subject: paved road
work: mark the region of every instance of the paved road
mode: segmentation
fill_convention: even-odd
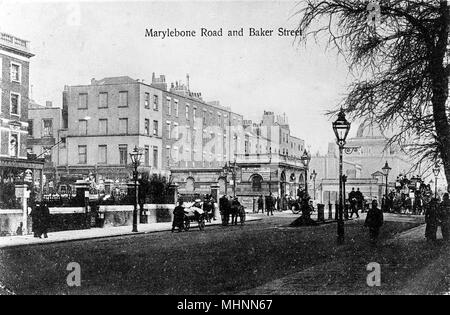
[[[203,232],[195,230],[181,233],[160,232],[146,235],[127,236],[105,239],[4,249],[0,249],[0,281],[7,289],[19,294],[76,294],[224,294],[237,293],[257,287],[269,282],[322,263],[332,263],[337,257],[357,254],[358,268],[365,268],[365,264],[372,259],[370,250],[363,258],[360,250],[355,251],[355,247],[367,248],[366,232],[361,221],[354,221],[346,225],[347,239],[348,245],[340,248],[335,247],[335,224],[311,228],[289,228],[288,224],[297,217],[285,213],[256,222],[250,222],[244,226],[226,227],[219,226],[209,227]],[[68,274],[67,265],[72,262],[80,263],[82,283],[81,287],[68,287],[66,281]],[[398,227],[405,229],[413,227],[410,222],[402,223],[386,224],[384,237],[390,238]]]

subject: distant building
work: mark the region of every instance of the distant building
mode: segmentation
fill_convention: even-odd
[[[396,180],[399,174],[405,174],[411,171],[414,163],[410,160],[395,146],[387,147],[388,138],[382,134],[379,128],[371,124],[361,124],[358,129],[356,137],[347,139],[346,149],[343,156],[344,164],[344,173],[347,177],[346,190],[346,197],[352,188],[359,188],[365,196],[371,199],[376,198],[380,200],[385,192],[386,178],[381,170],[387,161],[392,169],[389,174],[388,183],[389,189],[393,188]],[[329,149],[327,155],[323,156],[313,156],[310,166],[311,173],[314,169],[317,173],[316,182],[316,197],[320,202],[327,203],[335,203],[338,199],[339,184],[338,180],[339,174],[339,154],[337,145],[333,142],[329,144]],[[310,184],[309,189],[310,194],[313,195],[312,187]]]
[[[53,192],[57,189],[57,183],[61,180],[57,169],[58,165],[66,165],[68,157],[66,144],[67,132],[66,118],[63,118],[62,108],[53,106],[52,102],[47,101],[45,106],[36,103],[31,100],[28,110],[28,139],[27,146],[28,152],[45,159],[44,170],[44,193]]]
[[[299,190],[305,187],[305,167],[300,158],[304,152],[304,141],[291,135],[289,126],[285,117],[277,116],[272,112],[264,112],[261,123],[257,123],[247,120],[243,120],[243,125],[236,128],[231,128],[228,145],[231,153],[228,160],[216,163],[216,167],[204,168],[176,167],[171,169],[174,181],[180,185],[180,194],[204,194],[210,192],[212,186],[218,185],[220,195],[225,194],[238,196],[247,207],[252,207],[254,201],[258,196],[271,194],[282,197],[288,195],[295,198]]]
[[[9,183],[22,183],[25,181],[32,182],[39,187],[42,173],[42,163],[37,161],[28,160],[27,149],[28,121],[29,85],[29,78],[30,58],[34,56],[30,51],[29,42],[6,33],[0,33],[0,105],[1,109],[0,118],[0,183],[4,184]]]

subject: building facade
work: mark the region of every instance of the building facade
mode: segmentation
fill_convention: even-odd
[[[0,33],[0,105],[1,109],[0,116],[0,182],[3,184],[27,181],[40,185],[42,170],[42,162],[28,160],[27,149],[28,123],[29,81],[30,59],[34,56],[30,51],[30,46],[29,42],[6,33]]]
[[[66,176],[93,176],[100,181],[108,180],[126,183],[130,176],[130,154],[135,147],[144,149],[139,172],[156,173],[161,174],[163,164],[162,157],[162,91],[129,77],[113,77],[100,80],[92,79],[90,85],[66,86],[63,93],[63,116],[67,111],[68,121],[66,144],[68,154],[66,162],[58,164],[58,171]]]
[[[28,152],[44,159],[45,159],[44,169],[43,184],[44,193],[49,193],[54,192],[57,188],[57,183],[61,181],[58,171],[58,165],[66,165],[68,158],[66,142],[67,132],[67,119],[63,118],[63,113],[62,108],[53,106],[52,102],[47,101],[45,106],[40,105],[33,101],[30,101],[28,112],[28,137],[27,148]]]

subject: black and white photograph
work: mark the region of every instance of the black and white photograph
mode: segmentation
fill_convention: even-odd
[[[141,295],[170,297],[164,308],[176,312],[252,311],[265,312],[300,301],[289,298],[310,295],[450,295],[450,0],[390,0],[206,1],[0,0],[0,295]],[[157,297],[151,303],[163,304]]]

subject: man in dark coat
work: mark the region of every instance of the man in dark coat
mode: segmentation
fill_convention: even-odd
[[[264,202],[263,197],[264,196],[260,195],[257,201],[257,212],[255,213],[259,213],[260,209],[263,214],[264,212]]]
[[[34,237],[39,238],[41,238],[42,234],[41,225],[41,216],[42,218],[41,211],[41,205],[38,201],[34,206],[30,214],[30,215],[32,218],[32,228],[34,236]]]
[[[231,204],[229,200],[226,195],[223,195],[219,200],[219,209],[221,216],[222,220],[222,224],[223,226],[227,226],[229,223],[229,218],[231,210]]]
[[[431,241],[434,242],[436,241],[436,237],[438,225],[438,210],[439,205],[437,199],[433,198],[426,206],[425,215],[426,228],[425,235],[427,241]]]
[[[369,228],[370,239],[372,243],[376,243],[377,240],[379,235],[379,231],[381,227],[383,224],[384,219],[383,218],[383,213],[378,207],[378,202],[375,200],[373,200],[371,209],[368,211],[367,216],[365,222],[365,226]]]
[[[41,221],[40,226],[41,232],[44,236],[44,238],[48,238],[48,235],[47,235],[49,227],[50,227],[50,213],[49,209],[48,204],[44,202],[44,203],[41,207]]]
[[[267,215],[268,217],[270,212],[273,217],[273,211],[274,201],[271,193],[267,196],[266,197],[266,209]]]
[[[203,203],[203,209],[206,215],[207,221],[210,222],[213,217],[215,221],[214,214],[215,207],[214,205],[214,201],[211,195],[206,195],[205,199]]]
[[[184,226],[184,216],[185,214],[182,200],[179,200],[178,203],[173,212],[174,216],[172,228],[172,233],[176,230],[174,229],[178,227],[180,233],[183,230]]]

